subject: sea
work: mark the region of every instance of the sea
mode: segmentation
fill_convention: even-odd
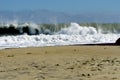
[[[39,24],[31,22],[22,23],[18,23],[14,22],[16,23],[1,23],[0,26],[0,49],[13,48],[33,47],[37,47],[54,46],[73,45],[80,44],[80,45],[85,44],[90,44],[107,43],[115,43],[115,42],[120,36],[120,24],[112,23],[92,23],[84,23],[82,24],[74,22],[69,23],[55,24]]]

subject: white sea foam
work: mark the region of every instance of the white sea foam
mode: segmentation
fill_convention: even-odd
[[[75,23],[71,23],[70,27],[66,28],[64,28],[60,31],[57,33],[61,34],[74,35],[88,35],[89,34],[90,35],[97,34],[97,32],[96,28],[92,27],[88,27],[84,26],[85,27],[78,25],[80,24]]]
[[[87,44],[104,43],[112,43],[116,41],[120,36],[120,34],[109,33],[105,34],[101,33],[101,32],[96,30],[96,28],[92,27],[85,27],[85,26],[83,27],[76,23],[71,23],[70,27],[61,29],[60,31],[52,35],[38,34],[40,35],[26,35],[28,34],[13,36],[1,36],[0,39],[0,49],[9,48],[13,48],[26,47],[30,47],[47,46],[54,46],[65,45],[82,44]]]

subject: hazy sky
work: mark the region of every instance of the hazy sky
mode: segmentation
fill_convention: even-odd
[[[12,11],[21,10],[32,10],[45,9],[49,10],[63,12],[74,13],[83,12],[81,13],[88,12],[96,12],[94,13],[98,12],[119,13],[120,11],[120,0],[0,0],[0,10],[14,10]]]

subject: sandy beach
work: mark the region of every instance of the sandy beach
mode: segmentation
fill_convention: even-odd
[[[120,80],[120,46],[59,46],[57,47],[44,47],[30,48],[12,49],[8,49],[0,50],[0,80]]]

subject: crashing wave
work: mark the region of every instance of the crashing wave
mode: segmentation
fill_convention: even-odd
[[[103,26],[98,25],[97,27],[96,25],[91,23],[90,25],[86,26],[82,26],[77,23],[72,23],[66,26],[66,24],[62,24],[62,26],[58,24],[59,25],[51,24],[43,24],[27,23],[20,24],[16,23],[11,23],[7,24],[2,24],[0,27],[0,35],[20,35],[28,33],[26,34],[31,35],[46,34],[60,34],[75,35],[89,35],[87,34],[91,35],[99,33],[103,34],[112,33],[120,33],[120,28],[118,23],[118,26],[114,26],[117,24],[103,24]],[[108,26],[111,25],[110,27]],[[91,26],[92,25],[94,26]]]
[[[67,28],[60,29],[62,30],[57,33],[61,34],[74,35],[88,35],[86,34],[92,35],[98,33],[96,29],[97,28],[92,27],[80,26],[79,24],[75,23],[71,23],[71,25]]]
[[[71,23],[69,26],[65,27],[58,28],[59,26],[57,27],[57,29],[55,25],[47,25],[47,28],[46,26],[30,23],[26,23],[22,24],[9,24],[0,27],[0,49],[7,48],[28,47],[44,46],[48,46],[65,45],[82,44],[88,44],[105,43],[114,43],[120,36],[120,34],[118,33],[114,33],[110,32],[104,33],[103,32],[102,28],[97,28],[90,26],[80,26],[79,24],[75,23]],[[18,34],[20,35],[15,35]]]

